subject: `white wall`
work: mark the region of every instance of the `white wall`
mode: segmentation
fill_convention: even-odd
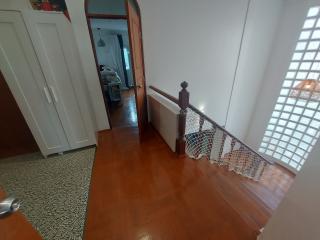
[[[189,0],[139,0],[142,16],[142,22],[147,84],[156,86],[175,96],[178,96],[179,86],[182,81],[188,81],[191,94],[191,103],[198,107],[204,106],[204,112],[219,123],[224,124],[236,66],[237,59],[248,0],[203,0],[199,1]]]
[[[104,103],[95,62],[89,33],[85,13],[84,4],[84,0],[65,0],[66,2],[70,17],[80,54],[83,70],[84,70],[89,92],[92,105],[97,125],[97,130],[109,129],[110,128]]]
[[[259,98],[258,94],[262,83],[263,83],[264,75],[272,49],[276,31],[283,9],[283,0],[271,0],[267,1],[263,0],[252,0],[250,5],[243,41],[235,83],[232,95],[229,113],[227,121],[226,128],[239,138],[244,140],[250,127],[250,122],[256,102]]]
[[[294,0],[285,1],[284,9],[277,33],[277,36],[274,42],[273,48],[260,90],[248,132],[246,139],[246,142],[255,149],[259,148],[262,138],[278,97],[293,53],[303,24],[308,11],[309,7],[320,4],[320,0],[308,0],[304,1]]]
[[[292,186],[282,202],[266,226],[260,238],[262,240],[316,240],[320,239],[320,229],[319,227],[320,211],[319,205],[320,201],[320,190],[319,186],[320,178],[320,142],[318,142],[305,165],[301,171],[297,176]]]

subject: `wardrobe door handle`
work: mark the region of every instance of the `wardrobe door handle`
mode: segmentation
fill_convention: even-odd
[[[58,98],[54,89],[51,85],[50,88],[50,89],[56,103],[58,102]]]
[[[48,102],[50,105],[52,103],[52,99],[48,90],[47,87],[44,87],[44,92]]]

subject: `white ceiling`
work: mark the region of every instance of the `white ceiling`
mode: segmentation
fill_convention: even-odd
[[[125,20],[121,20],[103,19],[92,19],[90,20],[92,29],[101,28],[101,29],[114,30],[123,31],[127,31],[127,21]]]

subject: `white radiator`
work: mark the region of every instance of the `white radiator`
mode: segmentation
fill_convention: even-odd
[[[157,94],[153,93],[148,94],[149,106],[149,113],[150,121],[152,125],[158,132],[169,146],[173,152],[175,152],[176,146],[176,141],[178,134],[178,115],[180,110],[178,106],[172,102]]]

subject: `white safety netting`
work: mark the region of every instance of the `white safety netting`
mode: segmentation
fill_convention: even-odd
[[[206,120],[191,109],[187,109],[186,131],[185,135],[186,141],[186,154],[193,159],[206,159],[213,163],[228,167],[228,170],[236,172],[236,173],[258,181],[261,177],[264,170],[269,164],[268,162],[255,152],[249,149],[242,143],[230,135],[221,127]]]

